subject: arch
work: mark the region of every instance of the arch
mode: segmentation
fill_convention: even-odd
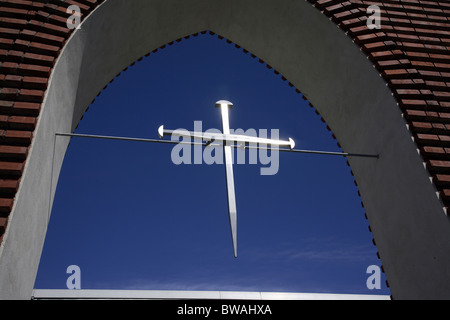
[[[344,150],[351,152],[381,154],[378,161],[350,158],[349,162],[359,188],[366,212],[391,290],[394,298],[442,298],[450,296],[450,271],[447,266],[450,249],[450,226],[437,193],[436,184],[430,183],[430,173],[424,168],[422,154],[418,152],[405,116],[386,81],[387,73],[380,74],[368,57],[336,24],[347,11],[340,9],[334,11],[324,6],[328,1],[319,1],[315,4],[325,15],[305,1],[290,0],[282,2],[271,0],[260,1],[218,0],[165,0],[137,1],[116,0],[103,2],[85,18],[80,30],[76,30],[65,44],[53,68],[23,172],[0,251],[0,298],[29,298],[32,290],[51,208],[52,199],[67,145],[65,141],[57,141],[53,152],[55,132],[73,132],[86,109],[101,89],[131,62],[160,47],[189,35],[210,30],[250,52],[272,67],[307,97],[326,121]],[[368,47],[364,39],[360,39],[363,49]],[[332,20],[325,17],[332,12]],[[85,1],[78,2],[86,8]]]

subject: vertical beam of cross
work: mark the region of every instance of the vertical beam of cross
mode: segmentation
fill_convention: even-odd
[[[237,214],[235,192],[233,169],[233,160],[231,146],[229,141],[227,141],[223,144],[225,161],[226,178],[226,182],[228,198],[228,204],[230,225],[233,245],[234,253],[235,258],[237,258]],[[216,102],[216,107],[221,109],[222,123],[222,132],[225,136],[230,134],[229,118],[228,111],[234,106],[231,102],[223,100]]]

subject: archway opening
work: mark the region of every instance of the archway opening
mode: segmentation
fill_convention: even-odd
[[[81,267],[83,289],[166,289],[310,292],[371,293],[366,286],[368,265],[380,265],[350,171],[344,158],[304,155],[280,154],[278,173],[272,176],[260,176],[261,163],[235,166],[236,191],[238,208],[238,261],[232,257],[227,217],[225,180],[223,165],[174,165],[171,160],[171,147],[145,144],[89,141],[73,139],[67,153],[59,183],[35,288],[65,288],[66,266],[75,264]],[[213,104],[218,99],[230,99],[236,106],[230,113],[232,128],[279,129],[281,136],[294,138],[300,147],[339,151],[326,126],[295,90],[254,59],[215,37],[203,35],[175,44],[145,59],[123,73],[96,100],[79,125],[77,132],[140,137],[156,137],[156,130],[161,123],[174,128],[193,129],[195,120],[202,120],[203,129],[220,128],[220,118]],[[376,294],[389,294],[382,280],[383,289]]]

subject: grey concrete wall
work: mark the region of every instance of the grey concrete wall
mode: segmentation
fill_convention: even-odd
[[[58,176],[68,142],[58,137],[54,157],[54,180],[50,180],[55,132],[72,132],[87,107],[100,90],[117,74],[133,61],[159,46],[189,34],[205,30],[211,30],[226,37],[255,54],[279,71],[308,97],[326,120],[346,152],[377,153],[381,155],[380,160],[350,159],[352,169],[358,182],[369,220],[394,298],[450,298],[450,268],[446,268],[450,258],[450,226],[409,133],[401,113],[385,82],[360,50],[336,25],[304,0],[132,0],[109,0],[96,9],[84,22],[81,29],[75,32],[62,53],[54,69],[23,178],[0,254],[0,299],[16,298],[27,299],[31,296]]]

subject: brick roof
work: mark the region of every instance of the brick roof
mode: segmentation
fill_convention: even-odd
[[[374,1],[352,0],[348,1],[326,0],[308,0],[339,26],[364,51],[386,81],[397,101],[407,122],[413,138],[416,143],[445,208],[450,205],[450,49],[450,2],[417,0],[406,0],[396,1],[392,0]],[[381,30],[371,30],[366,27],[366,8],[373,3],[381,8]]]
[[[88,0],[70,1],[50,0],[46,1],[10,0],[1,0],[0,5],[0,244],[7,226],[8,220],[20,182],[28,152],[33,138],[33,134],[47,87],[52,68],[61,50],[72,31],[67,28],[66,21],[69,15],[65,11],[70,4],[78,4],[84,17],[103,1]]]

